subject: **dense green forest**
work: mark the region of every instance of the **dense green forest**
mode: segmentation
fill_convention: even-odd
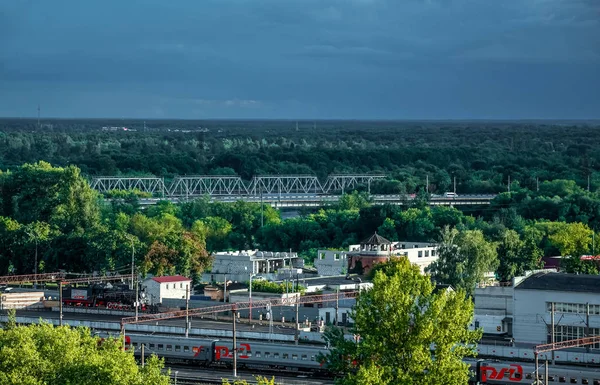
[[[537,181],[569,179],[586,188],[589,175],[592,191],[600,186],[600,149],[595,145],[600,139],[600,123],[470,122],[379,122],[339,121],[299,122],[297,127],[295,121],[213,121],[43,120],[38,127],[36,120],[0,120],[0,168],[6,169],[41,160],[60,166],[76,164],[84,175],[151,174],[168,178],[174,175],[207,174],[237,174],[247,179],[260,174],[312,174],[323,178],[330,173],[385,172],[391,179],[374,187],[382,193],[415,192],[425,186],[425,178],[429,176],[431,193],[448,191],[456,176],[458,193],[486,193],[506,191],[509,175],[513,184],[535,190]]]
[[[437,241],[442,243],[441,262],[433,274],[466,289],[486,271],[496,271],[501,279],[507,279],[528,269],[539,267],[542,255],[575,255],[564,267],[568,271],[597,272],[596,262],[579,262],[579,256],[595,252],[593,228],[600,217],[600,193],[583,190],[570,181],[543,182],[539,192],[520,190],[499,195],[491,206],[474,215],[446,206],[429,207],[426,200],[414,200],[410,206],[373,205],[366,194],[355,192],[342,196],[338,205],[283,221],[278,211],[268,206],[240,201],[233,203],[219,203],[203,198],[176,205],[166,201],[142,210],[135,192],[120,200],[107,200],[97,194],[74,166],[62,168],[41,162],[22,166],[0,175],[0,272],[15,274],[32,273],[37,262],[39,272],[60,269],[77,272],[129,271],[132,251],[142,273],[164,274],[181,273],[196,277],[210,267],[210,252],[222,250],[260,249],[278,251],[292,249],[301,253],[310,264],[320,248],[345,248],[376,231],[391,240]],[[451,273],[460,262],[476,268],[471,276],[452,277]],[[527,218],[539,200],[547,205],[547,210],[538,210],[537,218]],[[542,196],[547,190],[560,195]]]
[[[468,290],[491,269],[503,280],[540,265],[541,256],[565,255],[564,268],[569,271],[598,273],[598,265],[593,261],[581,261],[578,256],[596,253],[596,233],[600,224],[600,199],[595,126],[491,124],[416,124],[319,122],[317,128],[305,122],[296,130],[294,122],[149,122],[147,131],[140,130],[140,122],[70,121],[44,123],[39,129],[34,122],[19,120],[4,122],[0,160],[5,170],[0,176],[0,274],[32,273],[37,260],[38,271],[129,271],[132,251],[142,273],[167,274],[178,272],[196,277],[210,268],[210,255],[213,251],[251,249],[298,251],[311,264],[318,248],[346,248],[376,231],[391,240],[440,241],[440,262],[431,267],[434,278]],[[165,201],[143,210],[134,192],[119,192],[120,199],[106,199],[88,187],[87,176],[99,174],[215,174],[238,173],[246,179],[256,174],[281,172],[325,175],[336,172],[366,172],[385,171],[391,177],[378,187],[387,192],[418,191],[417,198],[407,206],[373,205],[366,193],[354,192],[344,195],[337,205],[305,212],[297,218],[282,220],[279,212],[271,207],[242,202],[216,204],[205,197],[176,205]],[[433,192],[447,190],[453,175],[458,178],[459,192],[505,192],[508,174],[513,181],[510,192],[501,193],[490,205],[463,209],[444,206],[430,207],[423,191],[425,174],[429,176]],[[103,126],[126,125],[139,131],[102,131]],[[457,269],[469,272],[456,276]]]

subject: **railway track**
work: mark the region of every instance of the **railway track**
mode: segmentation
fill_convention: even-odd
[[[222,384],[222,379],[227,379],[233,384],[234,378],[231,369],[213,369],[191,368],[185,365],[174,365],[172,364],[167,366],[171,371],[172,384],[183,385]],[[251,384],[257,384],[255,376],[262,376],[268,378],[274,378],[277,385],[333,385],[332,379],[325,379],[307,375],[299,374],[295,375],[291,374],[287,375],[283,375],[279,372],[275,373],[269,372],[238,370],[238,375],[235,380],[244,380]]]

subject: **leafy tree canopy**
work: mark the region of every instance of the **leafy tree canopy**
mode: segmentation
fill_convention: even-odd
[[[122,350],[122,342],[116,339],[108,339],[99,344],[98,338],[91,336],[89,330],[84,328],[56,327],[43,323],[29,326],[12,326],[0,331],[0,383],[7,385],[169,385],[169,378],[167,374],[162,373],[163,362],[154,356],[146,360],[144,368],[138,366],[132,354]]]
[[[346,385],[356,384],[391,385],[466,385],[470,377],[468,364],[462,362],[463,358],[476,355],[475,346],[482,332],[467,329],[473,317],[473,304],[466,296],[464,291],[435,291],[435,286],[428,277],[421,274],[418,267],[411,265],[406,258],[394,258],[376,273],[372,289],[361,292],[352,314],[355,324],[351,332],[360,337],[360,342],[345,340],[342,332],[338,328],[329,329],[324,336],[332,348],[331,353],[323,357],[329,367],[343,375],[337,382]]]

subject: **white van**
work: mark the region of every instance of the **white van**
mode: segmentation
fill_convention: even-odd
[[[445,192],[443,195],[443,197],[448,198],[454,198],[458,197],[458,194],[457,194],[453,192]]]

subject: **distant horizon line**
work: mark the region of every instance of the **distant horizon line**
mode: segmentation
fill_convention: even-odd
[[[155,121],[222,121],[245,122],[267,121],[278,122],[305,122],[309,123],[318,122],[595,122],[600,123],[600,118],[442,118],[438,119],[396,118],[221,118],[217,117],[213,118],[142,118],[124,117],[120,118],[112,117],[40,117],[39,121],[48,120],[56,121],[59,120],[97,120],[150,122]],[[38,116],[23,117],[0,116],[0,120],[31,120],[37,122]]]

